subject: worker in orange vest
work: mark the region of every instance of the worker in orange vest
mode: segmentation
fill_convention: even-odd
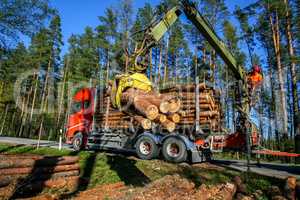
[[[250,93],[251,95],[260,84],[261,86],[261,84],[263,80],[263,76],[262,71],[260,66],[256,65],[254,65],[251,72],[249,73],[247,79],[248,77],[248,83],[250,91]]]
[[[257,94],[256,96],[255,94],[255,90],[261,85],[263,80],[263,76],[262,71],[260,66],[256,65],[255,64],[252,68],[251,72],[248,73],[247,77],[248,83],[248,87],[250,99],[250,102],[249,102],[251,106],[255,105],[255,104],[258,100]]]

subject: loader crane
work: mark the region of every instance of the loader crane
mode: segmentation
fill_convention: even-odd
[[[150,130],[135,134],[126,134],[124,130],[105,127],[96,128],[96,119],[97,105],[103,103],[103,94],[108,91],[100,88],[90,88],[79,91],[73,98],[75,102],[75,108],[72,114],[70,115],[66,133],[67,143],[73,144],[73,146],[77,151],[83,147],[93,150],[106,149],[133,151],[142,159],[150,159],[158,157],[161,152],[165,160],[172,162],[182,162],[188,160],[192,162],[198,162],[210,160],[211,154],[208,136],[203,134],[201,139],[194,139],[187,136],[176,130],[172,133],[164,134]],[[181,0],[179,5],[171,9],[159,19],[153,22],[144,30],[140,31],[143,35],[142,40],[137,43],[133,53],[125,49],[126,64],[129,71],[122,74],[116,75],[115,79],[109,89],[110,96],[106,111],[107,114],[110,109],[122,110],[121,98],[124,91],[132,88],[148,92],[152,92],[154,87],[151,82],[144,73],[147,68],[145,64],[145,58],[151,48],[156,47],[164,35],[176,21],[183,12],[187,17],[215,50],[218,55],[222,58],[228,67],[234,73],[236,88],[238,109],[239,113],[239,122],[236,130],[240,133],[237,141],[233,136],[233,143],[244,150],[250,155],[251,148],[253,141],[250,137],[253,126],[248,116],[249,110],[249,101],[247,77],[244,68],[238,64],[234,57],[197,9],[195,5],[189,0]],[[196,110],[200,111],[198,96],[199,98],[198,82],[196,81],[195,97],[196,101]],[[201,136],[202,132],[197,125],[200,113],[196,111],[196,134]],[[111,104],[114,108],[109,108]]]
[[[138,31],[138,33],[142,33],[143,35],[142,39],[136,43],[134,53],[129,53],[129,51],[125,49],[126,61],[129,69],[129,73],[123,74],[116,76],[115,83],[112,90],[112,102],[117,109],[121,107],[120,99],[121,93],[129,87],[131,87],[151,92],[152,84],[144,74],[145,70],[147,69],[146,60],[146,56],[151,48],[157,46],[165,34],[183,13],[185,14],[187,18],[198,30],[204,37],[233,73],[236,80],[235,87],[237,96],[236,100],[238,108],[238,124],[236,128],[238,132],[245,133],[247,132],[246,127],[250,128],[253,126],[248,116],[250,108],[250,101],[248,89],[249,87],[248,82],[247,73],[242,66],[238,65],[237,61],[223,42],[217,35],[206,20],[197,9],[195,5],[189,0],[181,0],[179,5],[174,7],[159,19],[153,22],[144,30]],[[196,84],[200,83],[196,78]],[[195,131],[199,131],[198,126]],[[246,140],[250,142],[250,137]],[[248,130],[249,134],[252,132]],[[200,119],[197,115],[196,118]],[[250,149],[250,145],[248,145]]]

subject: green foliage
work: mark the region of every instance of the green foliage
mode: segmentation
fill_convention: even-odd
[[[243,177],[244,180],[247,180],[246,184],[247,188],[248,191],[252,193],[256,191],[257,190],[261,190],[266,192],[272,186],[274,179],[272,182],[272,179],[268,179],[267,177],[263,178],[264,177],[258,177],[256,173],[255,175],[254,173],[252,174],[244,174]]]
[[[14,42],[14,40],[18,37],[20,33],[29,36],[31,36],[44,26],[44,21],[49,18],[49,16],[55,12],[49,5],[47,0],[1,0],[0,3],[0,49],[7,48],[10,42]]]

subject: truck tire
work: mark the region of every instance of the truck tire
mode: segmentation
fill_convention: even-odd
[[[76,133],[74,137],[72,142],[72,146],[75,151],[79,151],[83,149],[84,149],[84,138],[83,134],[79,132],[80,133]]]
[[[183,162],[187,160],[187,151],[186,146],[183,141],[174,137],[169,137],[171,138],[168,138],[164,141],[162,149],[162,153],[166,161],[177,163]]]
[[[159,155],[159,149],[157,145],[153,139],[151,137],[147,136],[141,136],[137,141],[135,147],[136,145],[136,152],[139,158],[145,160],[149,160],[155,158]]]

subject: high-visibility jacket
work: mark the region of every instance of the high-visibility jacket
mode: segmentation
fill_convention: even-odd
[[[248,80],[251,86],[251,87],[255,87],[261,83],[263,79],[263,77],[261,73],[256,72],[252,72],[248,77]]]

